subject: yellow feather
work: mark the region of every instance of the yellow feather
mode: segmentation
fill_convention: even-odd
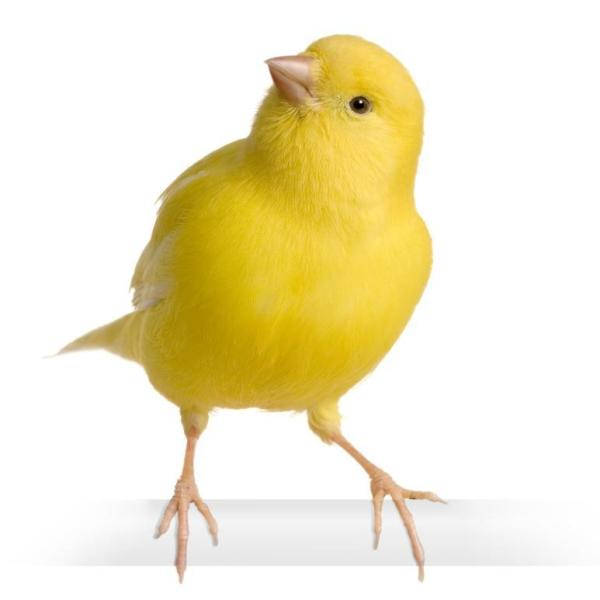
[[[297,108],[284,101],[273,87],[259,109],[250,135],[211,154],[186,171],[165,191],[153,234],[140,259],[132,281],[137,311],[74,342],[66,348],[103,347],[141,363],[157,390],[188,413],[204,414],[214,407],[260,407],[273,410],[309,410],[310,426],[319,433],[338,426],[337,399],[375,367],[403,330],[428,280],[431,262],[431,244],[427,229],[414,208],[413,185],[421,145],[423,109],[420,96],[408,73],[396,59],[375,45],[353,36],[331,36],[308,47],[307,54],[318,59],[317,103]],[[371,99],[373,110],[361,116],[349,111],[348,100],[360,94]]]

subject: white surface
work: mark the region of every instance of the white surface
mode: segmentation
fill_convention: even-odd
[[[219,545],[213,546],[204,521],[194,507],[190,511],[190,538],[187,561],[191,565],[299,566],[324,565],[385,566],[414,564],[407,536],[391,500],[384,503],[382,539],[376,552],[372,548],[372,503],[365,500],[208,500],[208,504],[219,524]],[[453,500],[447,505],[411,501],[410,508],[419,525],[420,538],[426,549],[427,566],[531,566],[600,565],[600,508],[597,503],[488,500]],[[82,504],[69,502],[53,503],[51,520],[45,513],[37,513],[34,530],[38,532],[35,546],[31,548],[29,539],[14,549],[13,560],[20,563],[44,565],[172,565],[175,548],[175,521],[168,533],[156,541],[150,538],[167,501],[107,501]]]
[[[274,2],[32,2],[1,3],[0,188],[2,192],[0,349],[2,369],[1,460],[2,565],[24,538],[34,547],[45,540],[29,521],[31,503],[43,513],[47,496],[72,502],[168,496],[179,472],[183,448],[177,412],[151,389],[139,368],[100,353],[40,361],[78,333],[129,311],[128,281],[152,225],[157,194],[187,165],[220,145],[247,134],[254,111],[269,81],[263,58],[298,51],[320,35],[353,31],[382,44],[407,64],[426,102],[426,134],[417,183],[417,201],[434,238],[435,262],[432,280],[405,334],[377,371],[342,401],[345,431],[354,443],[405,486],[431,489],[448,498],[598,499],[598,342],[600,338],[598,142],[600,135],[598,6],[592,2],[398,2],[353,0]],[[344,595],[349,598],[414,595],[443,598],[598,597],[600,579],[581,570],[507,569],[430,570],[425,586],[414,588],[414,569],[201,569],[180,589],[171,567],[163,569],[46,570],[9,567],[0,579],[0,591],[8,597],[105,597],[118,591],[144,597],[203,596],[320,597]],[[307,430],[304,415],[216,412],[198,446],[198,488],[206,498],[367,498],[369,485],[361,471],[338,449],[326,447]],[[549,537],[560,524],[548,522]]]

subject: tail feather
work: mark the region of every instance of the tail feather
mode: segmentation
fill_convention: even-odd
[[[130,360],[137,360],[138,353],[139,327],[139,312],[132,312],[112,322],[93,330],[74,340],[59,351],[58,354],[62,354],[76,351],[94,349],[104,349],[108,351]]]

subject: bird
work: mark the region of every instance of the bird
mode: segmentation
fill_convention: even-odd
[[[247,137],[228,144],[202,158],[177,177],[162,193],[155,225],[132,275],[133,311],[72,341],[61,352],[101,348],[142,365],[153,388],[179,408],[186,441],[183,469],[157,528],[157,535],[164,534],[177,514],[175,567],[182,582],[187,564],[189,507],[194,504],[205,519],[215,545],[219,534],[216,520],[199,493],[194,472],[195,446],[214,408],[239,409],[255,407],[272,411],[306,411],[309,428],[327,444],[339,446],[363,468],[369,478],[373,504],[374,547],[380,541],[384,496],[390,495],[406,529],[421,581],[424,575],[424,551],[406,501],[413,498],[444,502],[436,493],[402,487],[385,471],[370,461],[342,435],[339,399],[376,367],[402,333],[426,286],[432,266],[432,238],[414,203],[414,184],[423,135],[424,103],[410,73],[393,55],[376,44],[354,35],[333,35],[319,39],[298,54],[273,57],[265,61],[273,82],[258,109]]]

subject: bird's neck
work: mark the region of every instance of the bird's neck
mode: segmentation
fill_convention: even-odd
[[[413,193],[417,159],[403,162],[400,157],[389,165],[377,165],[368,161],[348,160],[347,156],[339,156],[334,152],[308,146],[291,146],[272,139],[267,145],[252,135],[247,138],[245,146],[245,160],[251,173],[259,173],[261,182],[278,191],[276,200],[303,213],[320,218],[328,216],[337,219],[354,219],[358,210],[361,214],[392,210],[402,210],[413,206]]]

